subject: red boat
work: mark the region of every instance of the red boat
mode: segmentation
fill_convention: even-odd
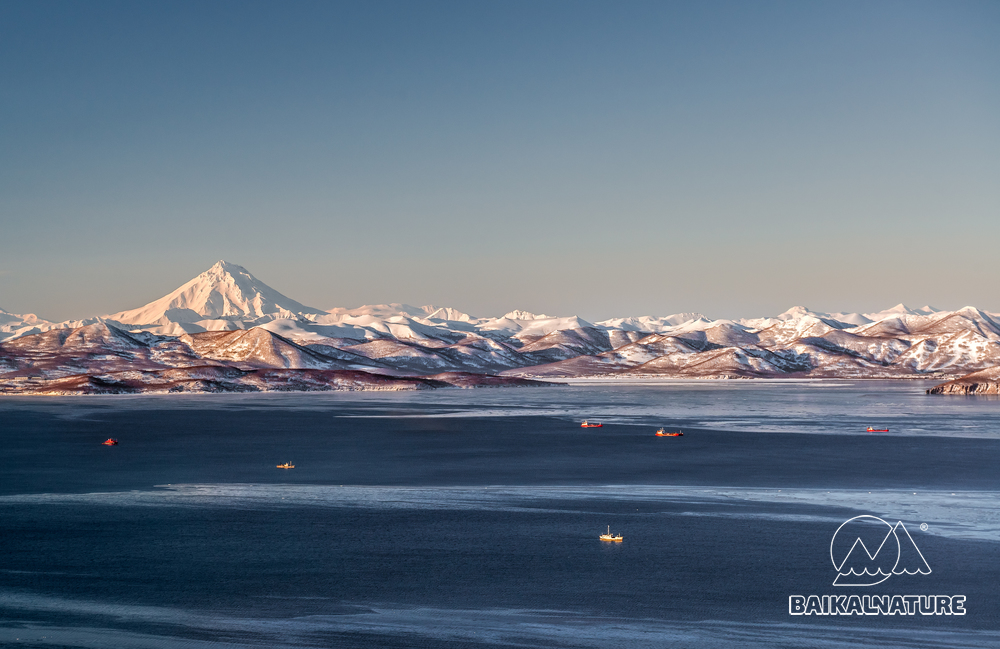
[[[104,445],[109,445],[107,446],[117,445],[119,444],[118,440],[113,438],[110,438],[105,441],[101,443]]]
[[[671,436],[675,437],[684,436],[683,432],[679,431],[675,432],[666,432],[661,428],[656,432],[656,436]]]
[[[603,427],[603,424],[599,423],[590,423],[586,420],[584,420],[581,425],[581,427],[586,428],[598,428]]]
[[[866,430],[866,432],[885,432],[885,433],[889,432],[889,428],[881,429],[876,429],[870,426],[868,426]]]

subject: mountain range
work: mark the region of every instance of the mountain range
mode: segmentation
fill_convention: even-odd
[[[299,389],[413,389],[454,385],[545,385],[532,379],[591,377],[734,378],[955,378],[1000,366],[1000,316],[969,307],[954,311],[899,306],[877,313],[819,313],[797,306],[775,317],[717,321],[696,313],[618,318],[592,323],[575,316],[557,317],[515,310],[500,317],[480,318],[450,308],[393,304],[324,310],[306,306],[269,287],[241,266],[222,261],[169,294],[139,308],[78,321],[50,322],[32,314],[0,313],[0,391],[49,393]]]

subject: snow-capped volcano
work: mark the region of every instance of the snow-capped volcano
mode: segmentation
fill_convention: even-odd
[[[219,261],[209,269],[169,294],[142,307],[110,315],[106,318],[127,325],[168,325],[172,323],[194,323],[205,320],[253,319],[271,316],[280,318],[295,317],[301,314],[325,314],[322,310],[308,307],[282,294],[263,283],[241,266],[224,261]]]

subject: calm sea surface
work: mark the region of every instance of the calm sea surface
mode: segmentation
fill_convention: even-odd
[[[902,647],[1000,647],[1000,399],[925,396],[921,382],[701,382],[627,383],[591,382],[549,389],[456,390],[432,392],[0,399],[0,430],[5,462],[0,478],[0,645],[51,647]],[[928,575],[898,575],[870,588],[834,588],[830,539],[842,522],[863,513],[903,522],[933,572]],[[791,617],[789,595],[966,595],[965,616]],[[601,543],[597,537],[609,527],[626,538],[622,544]],[[682,438],[656,438],[659,426],[686,432]],[[605,423],[599,430],[579,428],[584,418]],[[866,426],[889,427],[890,433],[866,434]],[[284,472],[274,466],[288,459],[297,467]],[[121,440],[115,448],[99,444],[110,436]]]

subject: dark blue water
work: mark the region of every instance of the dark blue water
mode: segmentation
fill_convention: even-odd
[[[7,463],[0,475],[0,644],[8,646],[122,647],[468,647],[997,646],[1000,642],[1000,429],[1000,400],[926,397],[920,385],[711,382],[371,395],[258,395],[0,400],[0,429]],[[843,521],[861,513],[903,521],[934,571],[929,575],[895,576],[863,594],[964,594],[969,613],[961,617],[792,617],[788,613],[789,594],[839,594],[829,553],[831,535]],[[626,542],[610,546],[596,538],[609,524]],[[686,430],[683,438],[655,438],[659,425]],[[867,424],[890,426],[889,435],[863,434]],[[606,421],[603,429],[580,429],[585,417]],[[99,445],[107,436],[122,440],[117,448]],[[298,467],[288,472],[274,467],[287,459]]]

